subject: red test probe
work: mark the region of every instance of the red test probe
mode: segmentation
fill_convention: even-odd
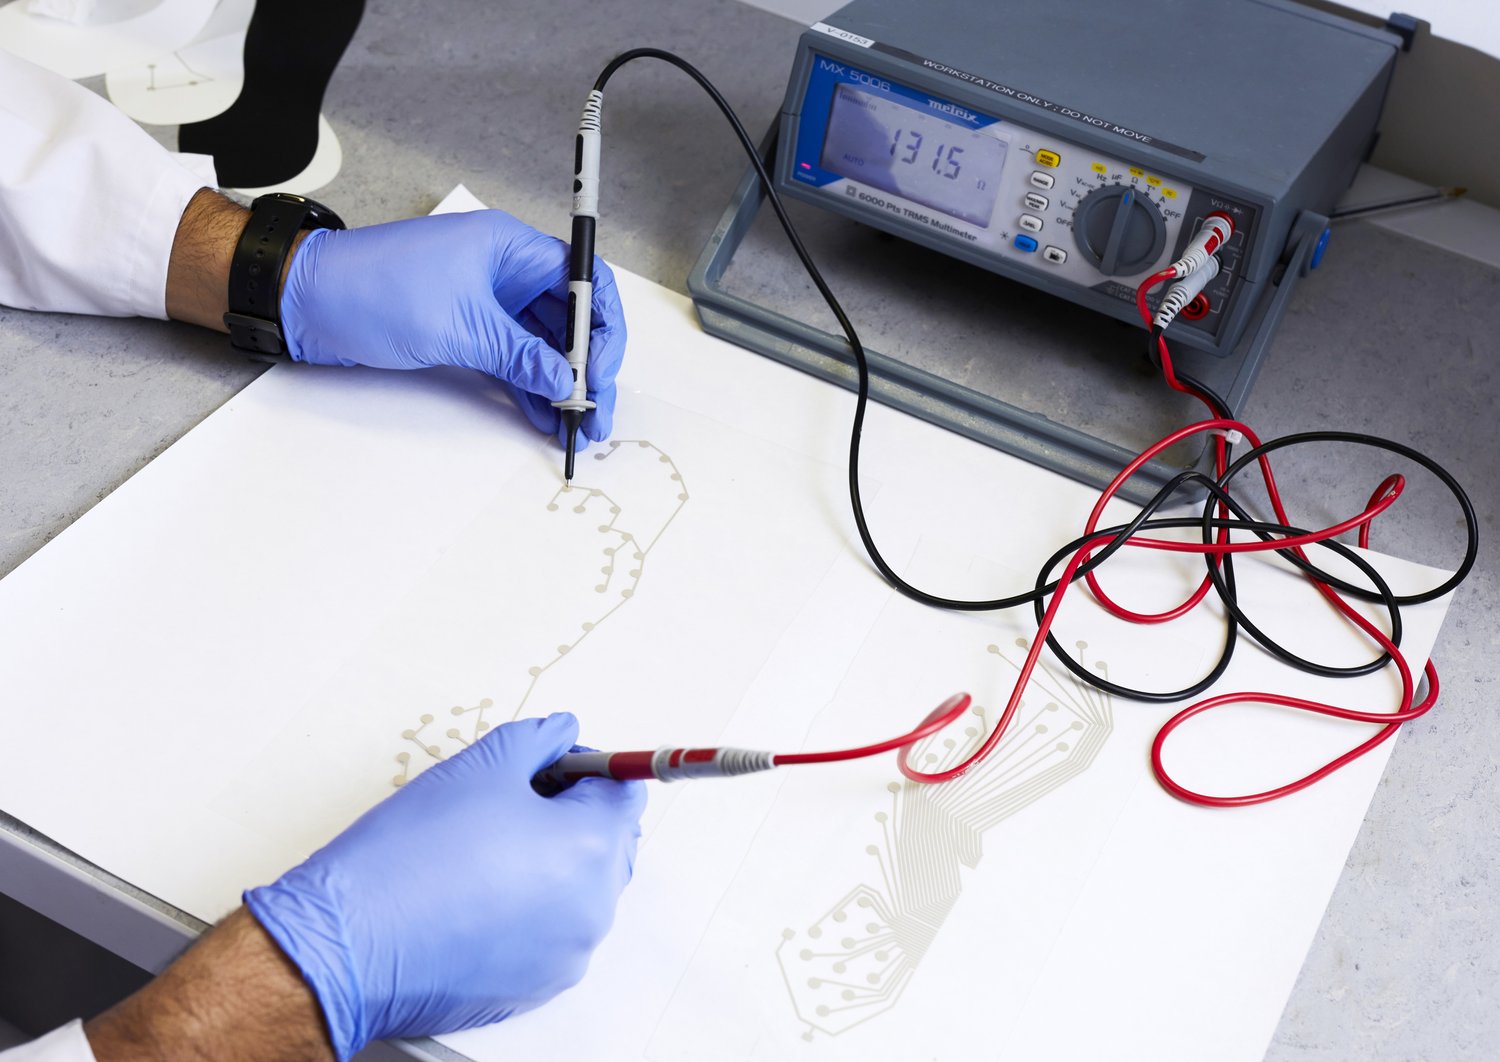
[[[969,694],[959,693],[942,702],[912,731],[899,737],[856,748],[813,753],[783,754],[729,747],[715,748],[682,748],[664,747],[654,751],[607,752],[589,751],[570,752],[532,778],[532,787],[543,796],[554,794],[583,779],[594,777],[621,780],[652,779],[665,782],[698,778],[731,777],[785,766],[842,761],[868,757],[908,746],[943,729],[962,715],[972,702]]]

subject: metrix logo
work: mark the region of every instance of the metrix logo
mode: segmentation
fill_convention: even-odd
[[[974,113],[956,105],[929,99],[928,103],[929,107],[970,122],[976,121],[978,116]]]

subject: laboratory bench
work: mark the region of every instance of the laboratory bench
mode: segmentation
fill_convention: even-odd
[[[1267,1054],[1272,1061],[1490,1058],[1499,1035],[1500,837],[1492,826],[1500,798],[1496,609],[1500,602],[1493,548],[1500,484],[1500,269],[1367,220],[1337,224],[1323,265],[1299,286],[1243,416],[1266,437],[1328,427],[1373,432],[1407,443],[1442,461],[1470,491],[1481,523],[1481,560],[1455,597],[1434,655],[1444,686],[1438,706],[1402,732]],[[679,51],[708,73],[758,136],[777,113],[801,24],[733,0],[675,0],[603,5],[582,0],[521,0],[503,5],[373,1],[330,86],[324,106],[345,157],[337,179],[314,194],[355,226],[428,212],[455,183],[546,231],[567,233],[573,131],[584,95],[605,59],[623,48],[647,44]],[[265,370],[230,350],[224,337],[179,324],[137,319],[101,319],[0,310],[0,575],[9,572]],[[1135,447],[1197,414],[1155,378],[1138,330],[836,217],[793,206],[816,257],[869,344],[942,376]],[[25,1029],[103,1005],[166,963],[205,926],[54,843],[0,812],[0,1018]],[[610,84],[599,252],[609,260],[679,292],[746,166],[725,124],[678,71],[643,62],[623,69]],[[1306,525],[1360,508],[1385,469],[1379,459],[1315,450],[1281,456],[1277,476]],[[827,327],[831,320],[779,235],[760,218],[724,280],[728,288]],[[1463,531],[1437,489],[1418,488],[1375,527],[1374,547],[1441,566],[1457,563]],[[406,1049],[422,1057],[457,1057],[430,1041]],[[67,756],[59,745],[5,754]],[[175,128],[151,130],[175,147]]]

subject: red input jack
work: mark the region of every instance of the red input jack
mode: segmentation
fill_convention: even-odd
[[[1208,315],[1211,308],[1211,303],[1207,296],[1200,292],[1180,311],[1179,317],[1189,320],[1200,320]]]

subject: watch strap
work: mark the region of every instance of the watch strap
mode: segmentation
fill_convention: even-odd
[[[280,278],[297,233],[308,228],[344,228],[343,222],[332,210],[310,199],[286,193],[270,193],[259,197],[251,204],[251,214],[234,251],[229,273],[228,310],[224,317],[232,345],[259,360],[282,361],[289,355],[280,319]]]

